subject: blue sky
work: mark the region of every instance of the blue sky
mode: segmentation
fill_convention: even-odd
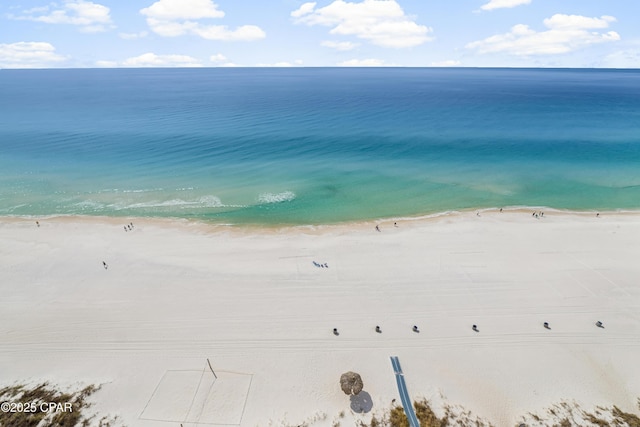
[[[0,7],[0,68],[228,66],[430,66],[513,67],[597,67],[640,68],[640,0],[318,0],[314,2],[295,0],[78,0],[2,0]]]

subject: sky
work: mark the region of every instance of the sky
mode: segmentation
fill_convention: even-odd
[[[0,68],[199,67],[290,67],[364,66],[451,67],[515,67],[640,68],[640,0],[319,0],[311,2],[302,0],[55,0],[0,0]]]

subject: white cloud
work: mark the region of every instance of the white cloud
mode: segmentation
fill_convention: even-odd
[[[234,41],[250,41],[262,39],[267,35],[260,27],[253,25],[244,25],[232,30],[222,25],[210,25],[202,24],[199,20],[225,17],[225,15],[212,0],[158,0],[150,6],[139,11],[145,16],[150,29],[157,34],[167,37],[173,37],[190,34],[199,36],[209,40]]]
[[[168,21],[197,19],[210,18],[221,18],[225,16],[224,12],[218,9],[218,6],[210,0],[158,0],[149,7],[145,8],[140,11],[143,15],[160,20]]]
[[[22,12],[22,15],[9,15],[10,18],[20,20],[28,20],[53,24],[63,24],[76,25],[84,32],[102,32],[114,27],[111,20],[109,8],[103,5],[89,1],[81,0],[66,0],[60,9],[58,5],[54,3],[50,6],[29,9]]]
[[[124,67],[201,67],[202,65],[198,60],[192,57],[184,55],[157,55],[153,53],[146,53],[139,56],[126,59],[121,65]]]
[[[270,64],[257,64],[254,66],[259,67],[296,67],[301,66],[303,62],[302,59],[296,59],[293,63],[286,61],[275,62]]]
[[[49,6],[42,6],[40,7],[35,7],[28,9],[22,11],[23,14],[27,14],[29,15],[39,13],[47,13],[49,10]],[[17,8],[19,7],[14,7]]]
[[[335,49],[339,51],[346,51],[351,50],[358,46],[360,44],[347,41],[342,42],[332,41],[324,41],[320,43],[322,46],[331,48]]]
[[[116,61],[100,60],[95,62],[96,67],[103,68],[114,68],[118,67],[118,63]]]
[[[521,5],[530,4],[532,0],[490,0],[489,2],[481,6],[481,10],[492,10],[502,8],[512,8]]]
[[[133,33],[120,33],[118,34],[120,38],[127,40],[134,40],[147,37],[149,32],[145,31],[141,31],[143,32]]]
[[[352,59],[350,60],[344,61],[337,64],[338,66],[349,67],[374,67],[391,66],[390,64],[386,64],[384,60],[376,59]]]
[[[432,62],[429,66],[436,67],[456,67],[461,65],[461,62],[457,60],[443,60],[445,61],[440,61]]]
[[[629,48],[631,49],[626,49],[615,51],[604,57],[600,65],[601,67],[614,68],[632,68],[636,69],[640,68],[640,48]]]
[[[67,58],[61,55],[55,53],[55,47],[49,43],[43,42],[18,42],[10,44],[0,44],[0,68],[45,68],[50,67],[58,63],[65,61]]]
[[[159,20],[155,18],[147,18],[147,23],[152,31],[157,34],[167,37],[174,37],[188,34],[196,28],[197,28],[198,24],[190,21],[180,22]]]
[[[413,18],[406,15],[396,0],[364,0],[360,2],[349,2],[342,0],[334,0],[330,5],[316,9],[316,2],[304,3],[301,7],[290,13],[295,22],[311,26],[320,25],[331,27],[330,34],[348,36],[355,36],[382,47],[400,48],[413,47],[423,44],[431,39],[428,35],[433,29],[416,23]]]
[[[466,48],[475,50],[480,53],[505,53],[520,56],[564,54],[589,45],[620,40],[619,34],[614,31],[604,32],[598,32],[592,30],[607,28],[611,22],[615,21],[615,17],[605,16],[598,18],[592,18],[576,15],[569,15],[557,14],[543,21],[548,30],[538,32],[522,24],[513,26],[510,32],[493,36],[467,44]]]
[[[314,12],[315,7],[317,3],[315,2],[308,2],[301,5],[300,8],[292,12],[291,11],[291,16],[295,18],[298,18],[303,16]]]
[[[562,30],[576,30],[599,29],[608,28],[609,24],[616,21],[615,17],[605,15],[600,18],[593,18],[577,15],[572,15],[556,14],[551,17],[546,19],[543,21],[546,26],[551,29]]]
[[[289,62],[275,62],[277,63],[268,64],[262,63],[256,64],[256,67],[291,67],[294,65]]]
[[[211,55],[209,59],[212,62],[222,62],[227,61],[227,57],[222,54],[218,53],[218,54]]]
[[[225,26],[197,26],[190,31],[205,39],[211,40],[230,41],[252,41],[261,39],[265,37],[264,31],[259,27],[251,25],[246,25],[238,27],[234,30],[230,30]]]

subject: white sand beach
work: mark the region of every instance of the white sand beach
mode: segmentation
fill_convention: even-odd
[[[99,413],[118,415],[127,426],[232,425],[250,426],[301,425],[331,426],[344,410],[344,426],[389,408],[393,399],[400,400],[389,356],[399,356],[411,399],[442,396],[499,426],[513,426],[520,416],[569,398],[585,406],[617,404],[623,410],[636,411],[640,388],[640,213],[572,213],[547,210],[542,218],[535,218],[528,209],[455,213],[432,218],[383,221],[377,233],[375,223],[272,229],[224,227],[176,220],[67,217],[30,219],[0,218],[0,386],[21,382],[50,381],[57,384],[104,384],[92,398]],[[361,374],[370,403],[359,401],[370,412],[354,415],[348,397],[339,389],[339,376],[350,369]],[[132,221],[135,229],[125,232],[122,226]],[[328,268],[315,267],[313,262],[328,264]],[[208,358],[217,377],[208,369]]]

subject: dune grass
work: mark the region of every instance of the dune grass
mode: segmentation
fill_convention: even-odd
[[[591,411],[586,411],[575,403],[567,402],[562,402],[544,410],[542,414],[529,413],[516,423],[515,427],[525,426],[530,427],[534,426],[573,427],[578,425],[586,427],[640,427],[640,416],[623,411],[616,406],[608,407],[598,407]],[[434,410],[433,405],[426,399],[414,401],[414,408],[421,427],[492,427],[491,423],[473,415],[462,407],[445,404],[439,405],[439,411]],[[358,427],[409,427],[409,423],[402,406],[392,403],[391,407],[382,413],[373,414],[368,424],[360,421]],[[638,399],[638,407],[640,410],[640,399]]]
[[[85,412],[90,405],[87,400],[98,388],[92,385],[74,392],[61,392],[46,382],[34,386],[16,385],[0,388],[0,402],[6,402],[12,405],[9,410],[0,411],[0,427],[72,427],[89,425],[92,418],[86,416]],[[110,426],[105,418],[92,423],[105,427]],[[58,408],[65,408],[62,410],[47,410],[49,404],[59,404]],[[26,404],[29,410],[23,410]]]
[[[523,425],[528,426],[550,425],[554,427],[571,427],[577,425],[588,427],[640,427],[640,417],[632,413],[622,411],[618,406],[604,407],[599,406],[590,411],[581,408],[577,403],[565,401],[554,405],[550,408],[548,408],[542,413],[530,413],[520,419],[522,420],[515,426]],[[638,399],[638,407],[640,410],[640,399]]]
[[[458,426],[489,427],[492,425],[472,416],[468,411],[453,411],[451,407],[445,406],[442,418],[438,417],[432,408],[430,402],[425,399],[414,401],[413,405],[419,422],[421,427],[437,427]],[[380,417],[372,416],[370,425],[362,424],[365,427],[409,427],[410,425],[402,406],[394,405]]]
[[[613,406],[612,413],[616,420],[620,422],[624,423],[629,427],[640,427],[640,417],[634,414],[622,412],[617,406]],[[640,409],[640,399],[638,399],[638,406]]]

